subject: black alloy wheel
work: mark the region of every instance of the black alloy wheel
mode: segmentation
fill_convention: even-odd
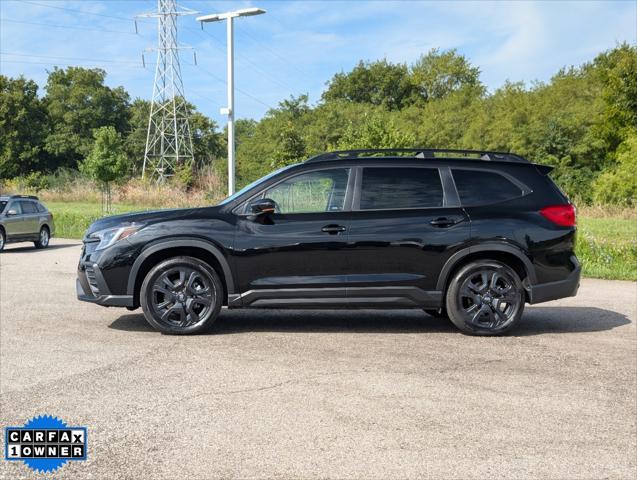
[[[50,233],[47,227],[43,226],[40,230],[38,240],[34,242],[35,247],[39,249],[42,249],[48,247],[50,239]]]
[[[518,322],[522,315],[524,307],[525,295],[521,280],[515,270],[503,263],[490,260],[477,260],[461,268],[454,276],[447,291],[446,303],[449,317],[453,323],[465,333],[476,335],[499,335],[511,329]]]
[[[222,305],[223,288],[217,273],[208,265],[202,261],[192,257],[175,257],[161,262],[153,268],[146,276],[142,284],[140,295],[141,304],[146,319],[153,327],[162,332],[172,334],[189,334],[201,332],[210,326],[216,320]]]

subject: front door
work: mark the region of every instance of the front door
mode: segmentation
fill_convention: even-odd
[[[363,167],[359,172],[362,177],[358,182],[349,229],[349,263],[352,273],[349,284],[349,297],[353,304],[358,297],[360,302],[369,303],[370,297],[376,298],[378,303],[388,302],[404,306],[438,306],[442,296],[436,289],[438,276],[444,264],[470,237],[470,220],[453,196],[443,190],[442,172],[436,167]]]
[[[272,186],[257,197],[273,199],[277,207],[273,214],[252,215],[248,210],[238,218],[235,242],[235,259],[242,306],[276,306],[280,304],[303,306],[316,306],[326,302],[341,299],[345,302],[348,267],[347,263],[348,209],[351,202],[350,168],[329,168],[316,170],[291,176]]]
[[[20,202],[15,200],[10,202],[5,211],[4,227],[7,235],[7,239],[16,239],[22,236],[25,232],[24,223]],[[7,214],[11,211],[12,215]]]

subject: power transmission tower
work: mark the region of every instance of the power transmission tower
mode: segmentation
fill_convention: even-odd
[[[149,119],[142,175],[142,179],[147,175],[161,183],[174,174],[176,167],[194,161],[192,141],[188,118],[189,114],[184,92],[178,50],[188,47],[179,47],[177,40],[177,20],[179,16],[198,13],[189,9],[178,7],[175,0],[158,0],[158,11],[140,16],[158,18],[158,37],[157,60],[151,107]]]

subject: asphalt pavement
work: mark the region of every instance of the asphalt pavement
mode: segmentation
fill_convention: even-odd
[[[30,244],[9,245],[0,256],[0,426],[21,425],[34,415],[49,414],[88,428],[88,461],[66,463],[54,478],[348,478],[458,478],[553,478],[560,479],[637,478],[637,283],[584,279],[578,296],[527,308],[521,323],[511,335],[492,339],[463,336],[446,320],[436,319],[418,311],[326,311],[224,310],[210,334],[186,337],[166,336],[151,330],[140,312],[84,304],[75,299],[75,271],[80,252],[79,242],[55,238],[47,250],[34,250]],[[0,478],[37,477],[23,462],[0,462]]]

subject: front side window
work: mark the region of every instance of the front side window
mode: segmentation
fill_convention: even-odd
[[[518,197],[522,195],[522,189],[503,176],[497,173],[493,172],[474,170],[452,169],[452,173],[462,205],[482,205],[500,202]]]
[[[8,211],[9,210],[13,210],[17,213],[15,214],[18,215],[22,214],[22,210],[20,206],[20,202],[14,201],[9,205]]]
[[[443,189],[438,168],[413,168],[407,167],[389,168],[364,168],[362,177],[360,206],[360,210],[381,209],[396,209],[442,207],[444,198]]]
[[[264,197],[274,200],[278,207],[277,213],[304,213],[335,212],[342,211],[344,207],[349,174],[349,168],[334,169],[315,171],[295,176],[285,180],[269,189],[264,193]]]

